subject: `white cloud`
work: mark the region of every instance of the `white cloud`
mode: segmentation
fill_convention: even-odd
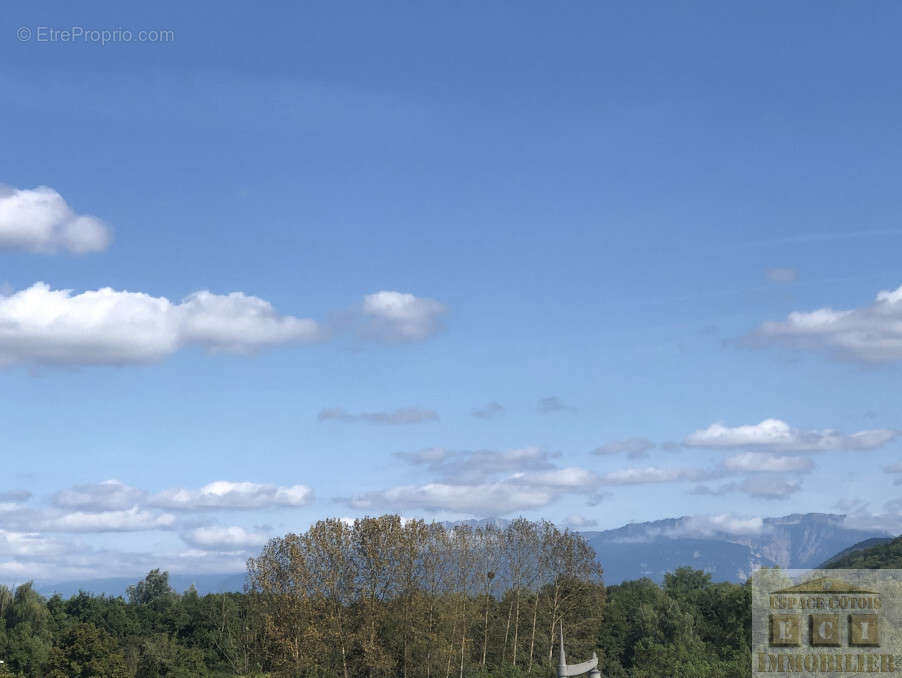
[[[781,456],[766,452],[745,452],[730,457],[724,461],[725,468],[732,471],[747,472],[774,472],[807,471],[813,467],[812,461],[806,457],[792,456]]]
[[[65,551],[65,546],[58,541],[47,537],[36,532],[21,532],[0,530],[0,556],[27,557],[55,556]]]
[[[607,485],[625,485],[676,482],[691,480],[700,480],[717,475],[716,473],[695,469],[667,469],[652,466],[643,468],[628,468],[606,473],[601,476],[600,482]]]
[[[806,431],[790,427],[786,422],[776,419],[767,419],[758,424],[733,427],[728,427],[720,423],[715,423],[705,429],[697,431],[687,436],[683,444],[690,447],[719,448],[723,449],[747,447],[774,451],[793,452],[810,452],[840,450],[866,450],[878,448],[896,438],[897,432],[889,430],[866,430],[847,435],[835,430]]]
[[[126,510],[119,510],[99,512],[91,512],[77,511],[47,518],[42,523],[42,529],[46,531],[75,532],[100,532],[133,531],[164,529],[172,527],[176,520],[174,515],[166,513],[159,513],[141,509],[137,506]]]
[[[112,238],[107,226],[98,217],[76,214],[57,191],[43,185],[33,189],[17,189],[0,184],[0,248],[17,249],[40,253],[52,253],[63,249],[78,254],[105,250]]]
[[[895,290],[879,292],[871,305],[848,310],[836,310],[827,307],[808,312],[792,312],[783,321],[763,323],[747,340],[751,345],[780,344],[795,348],[825,351],[838,357],[869,362],[890,362],[902,359],[902,286]]]
[[[0,579],[12,584],[33,579],[45,582],[55,582],[76,579],[93,579],[109,577],[131,577],[136,581],[144,577],[150,569],[157,568],[173,573],[197,574],[216,573],[239,573],[245,571],[246,553],[233,551],[226,552],[192,549],[176,553],[156,550],[144,552],[102,549],[78,542],[49,540],[39,537],[28,540],[33,542],[20,553],[7,555],[3,553],[3,540],[0,534],[0,557],[6,556],[0,563]],[[40,540],[44,541],[43,545],[37,545]]]
[[[391,341],[415,341],[425,339],[437,332],[441,327],[440,318],[447,310],[445,306],[432,299],[417,297],[411,294],[392,291],[382,291],[365,296],[361,309],[363,316],[368,322],[367,333],[381,339]]]
[[[62,490],[55,494],[52,501],[58,507],[94,512],[126,509],[134,506],[143,500],[147,494],[143,491],[124,484],[117,480],[113,479],[94,484],[85,484]]]
[[[433,410],[414,407],[408,407],[389,412],[375,412],[351,413],[342,408],[329,408],[321,410],[318,416],[318,421],[327,421],[331,420],[351,423],[358,422],[380,425],[406,425],[439,420],[438,414]]]
[[[70,290],[51,290],[48,285],[39,282],[27,289],[0,297],[0,364],[23,362],[75,365],[114,365],[155,362],[186,346],[197,345],[213,351],[250,352],[263,347],[296,342],[311,342],[321,338],[320,327],[312,320],[280,315],[264,300],[238,292],[220,296],[204,291],[192,294],[177,304],[165,298],[107,288],[75,294]]]
[[[622,453],[626,452],[630,458],[642,458],[648,456],[648,451],[654,448],[656,444],[645,438],[630,438],[628,439],[610,441],[592,450],[592,454],[599,455],[605,455]]]
[[[351,506],[358,509],[423,510],[436,511],[445,510],[480,516],[495,516],[543,507],[567,494],[592,494],[597,488],[599,480],[595,473],[581,468],[557,468],[548,461],[552,455],[538,448],[531,447],[503,452],[490,451],[456,452],[433,448],[414,453],[397,453],[399,457],[412,464],[426,466],[439,477],[435,482],[400,486],[358,495],[347,501]]]
[[[425,466],[443,482],[466,484],[480,483],[493,476],[527,471],[546,470],[555,468],[551,460],[558,455],[536,447],[525,447],[503,451],[487,450],[465,451],[453,451],[440,448],[429,448],[415,452],[399,452],[394,455],[412,465]]]
[[[312,501],[313,493],[309,487],[302,485],[286,487],[248,482],[216,481],[196,490],[177,488],[164,490],[150,498],[149,504],[161,508],[183,510],[191,510],[221,508],[230,509],[251,509],[281,506],[286,507],[303,506]]]
[[[557,494],[548,488],[537,488],[505,481],[472,485],[466,484],[432,483],[396,487],[383,491],[359,495],[351,499],[349,503],[353,508],[364,509],[381,507],[403,510],[414,510],[419,509],[432,511],[447,510],[468,514],[494,516],[543,507],[551,502]]]
[[[226,551],[251,549],[262,545],[267,542],[268,537],[265,533],[246,530],[239,526],[222,527],[218,526],[209,526],[192,529],[182,536],[186,543],[203,550]]]

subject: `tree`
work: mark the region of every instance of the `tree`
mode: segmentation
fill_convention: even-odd
[[[78,623],[71,627],[64,633],[58,646],[52,650],[48,667],[47,678],[128,678],[129,674],[127,669],[125,657],[114,638],[91,623]]]
[[[127,592],[128,602],[139,605],[157,603],[170,600],[177,595],[168,582],[168,572],[162,572],[158,569],[153,569],[146,576],[144,580],[138,582],[134,585],[128,587]]]

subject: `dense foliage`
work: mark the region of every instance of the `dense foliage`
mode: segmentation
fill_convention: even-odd
[[[321,521],[306,532],[272,540],[249,565],[248,592],[202,595],[191,589],[180,595],[170,589],[167,573],[154,570],[128,590],[126,598],[78,594],[68,599],[40,597],[27,583],[13,592],[0,586],[0,676],[55,678],[213,678],[231,676],[314,677],[497,677],[554,676],[559,625],[563,619],[569,659],[579,661],[598,651],[603,675],[615,678],[750,676],[749,643],[750,611],[748,586],[711,583],[708,574],[687,568],[668,575],[662,588],[646,578],[604,588],[594,556],[581,537],[546,524],[516,521],[506,528],[449,528],[386,516],[357,522]]]
[[[749,584],[712,583],[709,574],[688,567],[666,575],[663,588],[648,579],[625,582],[607,589],[607,605],[598,636],[598,643],[603,659],[603,675],[610,678],[736,678],[751,675],[750,639],[751,635],[751,590]]]
[[[865,548],[854,548],[842,553],[826,562],[823,567],[833,569],[891,569],[902,568],[902,536],[890,541]]]
[[[346,523],[339,520],[320,521],[304,534],[292,534],[270,541],[259,558],[249,562],[249,587],[262,621],[267,653],[265,665],[286,675],[406,678],[489,674],[514,675],[517,670],[547,676],[556,635],[563,620],[569,646],[578,654],[591,654],[604,606],[604,588],[595,554],[580,536],[558,530],[552,523],[516,520],[503,529],[490,525],[475,528],[402,520],[397,516],[385,516]]]

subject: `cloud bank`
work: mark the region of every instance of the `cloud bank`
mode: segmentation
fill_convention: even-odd
[[[148,504],[160,508],[177,510],[222,509],[252,509],[276,507],[297,507],[309,504],[313,498],[313,491],[305,485],[296,485],[287,487],[249,482],[216,481],[195,490],[180,488],[168,489],[154,495],[149,499]]]
[[[249,354],[265,348],[293,344],[308,344],[326,339],[329,332],[314,320],[281,314],[266,300],[240,292],[222,295],[200,290],[177,302],[139,292],[119,291],[108,287],[76,294],[71,290],[55,290],[45,283],[39,282],[26,289],[0,296],[0,367],[21,363],[74,366],[147,364],[157,362],[187,347],[196,346],[214,352]],[[412,325],[424,327],[425,320],[416,321],[417,312],[411,311],[399,330],[409,340],[425,338],[430,333],[411,330]],[[417,309],[422,301],[411,295],[401,295]]]
[[[534,447],[503,451],[486,450],[468,451],[453,451],[440,448],[430,448],[411,453],[402,452],[395,455],[408,464],[427,468],[434,475],[431,482],[396,486],[388,489],[362,493],[345,500],[353,508],[404,511],[417,510],[446,511],[479,516],[496,516],[543,507],[566,495],[592,495],[597,489],[599,478],[594,472],[578,467],[559,468],[551,460],[559,456]]]
[[[865,430],[847,435],[833,429],[817,430],[803,430],[794,428],[782,420],[776,419],[767,419],[758,424],[730,427],[720,423],[713,424],[686,437],[683,444],[688,447],[725,449],[738,448],[753,448],[761,450],[789,452],[817,452],[839,450],[869,450],[879,448],[897,437],[897,431],[883,429]]]

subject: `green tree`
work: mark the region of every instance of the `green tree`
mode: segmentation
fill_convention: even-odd
[[[129,678],[125,657],[114,638],[91,623],[78,623],[71,627],[63,634],[58,646],[52,649],[48,666],[47,678]]]

